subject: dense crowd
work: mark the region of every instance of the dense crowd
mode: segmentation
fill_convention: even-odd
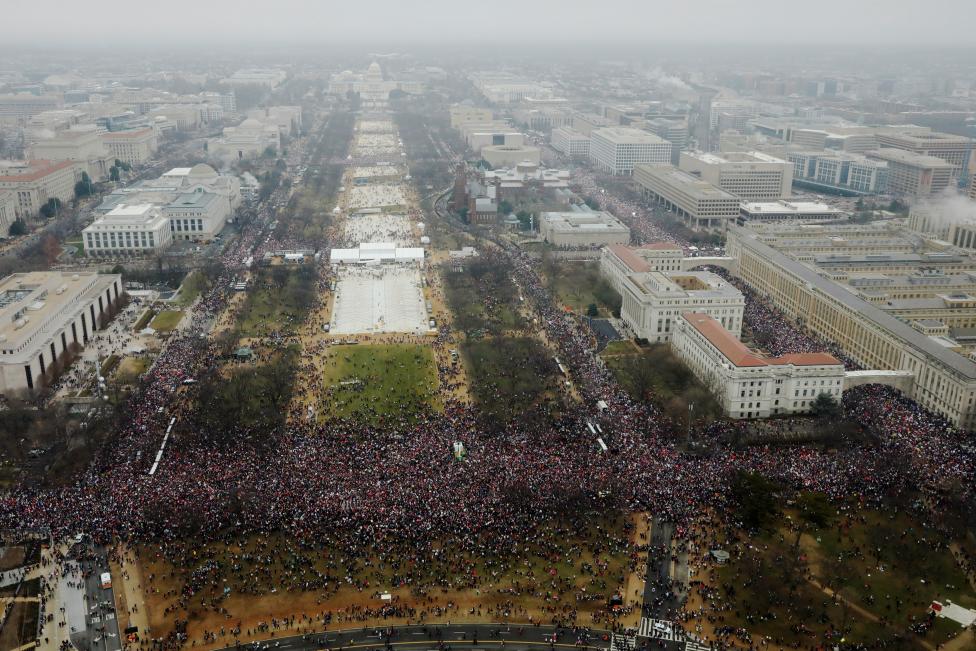
[[[268,444],[214,448],[206,435],[187,432],[170,444],[156,474],[147,474],[172,413],[175,394],[217,360],[207,330],[227,303],[230,279],[255,252],[298,243],[274,240],[256,225],[223,251],[225,275],[191,307],[187,328],[174,335],[148,372],[143,388],[128,404],[125,428],[92,468],[73,485],[57,489],[17,489],[0,498],[0,527],[13,530],[49,530],[57,539],[85,531],[103,542],[112,539],[168,545],[191,536],[196,541],[236,539],[254,533],[284,532],[300,541],[324,540],[352,555],[378,543],[407,559],[432,555],[434,542],[449,536],[459,550],[488,558],[509,555],[519,540],[531,539],[555,519],[589,511],[615,509],[647,511],[676,524],[681,537],[706,509],[731,510],[729,483],[736,471],[752,469],[789,487],[875,503],[913,484],[931,487],[953,480],[969,492],[976,469],[976,455],[959,431],[886,388],[870,386],[849,391],[843,400],[847,415],[878,436],[873,446],[826,451],[817,447],[716,449],[709,455],[691,456],[682,452],[674,424],[652,405],[631,400],[592,350],[590,333],[557,307],[528,256],[501,243],[503,258],[549,341],[555,344],[583,401],[545,424],[515,420],[500,431],[483,431],[474,406],[448,400],[443,413],[428,412],[415,419],[390,419],[380,428],[361,421],[296,418],[278,432],[253,432]],[[822,345],[796,332],[767,305],[752,298],[746,319],[750,328],[765,335],[776,353],[818,349]],[[645,239],[674,240],[647,219],[640,206],[608,197],[603,200]],[[699,438],[717,438],[742,424],[720,420],[695,432]],[[601,454],[587,423],[601,423],[608,452]],[[451,453],[454,441],[463,442],[468,459],[458,462]]]

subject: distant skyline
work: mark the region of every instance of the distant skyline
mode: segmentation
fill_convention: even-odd
[[[104,48],[113,46],[206,45],[288,44],[293,45],[336,45],[347,42],[374,48],[466,42],[503,45],[514,43],[590,43],[610,40],[622,44],[696,43],[769,45],[800,44],[890,45],[912,47],[975,47],[976,3],[972,0],[931,0],[925,3],[902,0],[823,0],[815,3],[796,0],[701,0],[679,3],[656,0],[604,0],[593,2],[497,0],[477,5],[456,0],[368,0],[364,2],[329,0],[279,0],[257,6],[238,0],[171,0],[165,4],[135,0],[126,3],[92,0],[82,3],[65,0],[2,0],[0,15],[8,26],[4,34],[5,44],[44,47],[91,45]]]

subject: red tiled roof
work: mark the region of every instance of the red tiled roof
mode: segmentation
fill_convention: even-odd
[[[727,330],[717,321],[712,317],[702,313],[688,312],[681,316],[721,352],[733,365],[740,367],[766,366],[767,364],[761,357],[752,351]]]
[[[811,353],[789,354],[771,358],[764,357],[747,347],[712,317],[702,313],[689,312],[681,314],[683,318],[708,340],[713,345],[734,365],[738,367],[753,367],[773,365],[813,366],[817,365],[841,365],[840,361],[826,353]]]
[[[617,244],[613,244],[608,247],[628,268],[635,272],[646,272],[651,270],[651,266],[642,258],[634,253],[632,249],[625,245]]]
[[[6,175],[0,175],[0,182],[25,182],[34,181],[44,177],[52,173],[74,165],[75,161],[52,161],[39,159],[29,161],[29,166],[31,171],[18,174]]]
[[[653,242],[644,245],[638,248],[644,249],[655,250],[673,250],[682,251],[682,248],[678,245],[673,243],[667,242]]]
[[[802,353],[783,355],[769,360],[769,364],[791,364],[797,366],[828,365],[838,365],[842,363],[833,356],[827,353]]]

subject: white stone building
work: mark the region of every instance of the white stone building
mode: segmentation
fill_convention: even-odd
[[[562,127],[551,130],[551,144],[554,149],[574,159],[588,159],[590,150],[590,138],[570,127]]]
[[[792,195],[793,165],[787,161],[759,152],[730,152],[719,154],[700,152],[681,152],[678,168],[746,201],[775,201]]]
[[[671,342],[672,350],[713,394],[727,415],[736,419],[764,418],[771,416],[810,412],[811,406],[820,394],[828,394],[837,404],[841,400],[845,376],[844,365],[833,356],[825,353],[790,354],[770,358],[750,349],[713,317],[699,312],[685,312],[678,316]]]
[[[17,199],[14,192],[5,190],[0,190],[0,237],[4,237],[8,236],[10,227],[17,217]]]
[[[154,128],[145,128],[122,131],[107,132],[103,134],[103,141],[107,147],[112,158],[120,160],[131,165],[138,165],[152,158],[158,146],[156,133]]]
[[[740,216],[740,199],[733,195],[707,182],[671,166],[649,165],[638,165],[633,174],[638,190],[643,198],[658,203],[684,220],[691,229],[698,230],[716,230],[723,231]]]
[[[8,396],[13,393],[40,388],[53,379],[52,365],[73,345],[84,346],[101,326],[107,314],[123,292],[121,276],[117,274],[42,272],[15,273],[0,281],[0,394]]]
[[[16,198],[16,213],[18,217],[29,218],[38,215],[41,208],[52,198],[57,198],[63,203],[69,202],[74,196],[74,186],[76,179],[73,161],[62,161],[54,162],[40,159],[27,161],[0,161],[0,192],[7,190],[13,192]]]
[[[656,135],[637,129],[622,127],[603,127],[595,130],[590,134],[589,158],[600,170],[613,175],[630,175],[637,164],[659,164],[670,165],[673,144]]]
[[[86,254],[96,256],[142,255],[167,248],[173,240],[168,218],[159,207],[151,204],[134,204],[132,205],[120,205],[107,214],[98,217],[82,231]]]
[[[37,137],[32,143],[29,150],[29,157],[33,159],[42,159],[54,161],[73,161],[76,173],[79,178],[82,172],[87,173],[92,181],[97,181],[106,177],[114,162],[114,157],[104,142],[103,133],[92,125],[83,125],[56,133],[46,133],[44,137]]]
[[[660,249],[662,255],[650,262],[651,256],[641,255],[654,249],[635,249],[621,245],[610,245],[603,250],[600,267],[601,273],[622,295],[621,318],[633,331],[636,336],[653,343],[670,341],[679,317],[683,312],[698,311],[708,314],[737,335],[741,332],[745,298],[736,288],[715,273],[700,271],[657,271],[656,268],[681,264],[680,259],[672,257],[674,250],[665,245]]]
[[[599,247],[615,244],[627,245],[630,240],[630,229],[612,214],[602,211],[581,211],[577,212],[542,212],[539,221],[539,231],[544,240],[555,246],[563,248]]]

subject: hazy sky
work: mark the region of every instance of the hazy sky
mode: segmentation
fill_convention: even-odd
[[[246,46],[249,41],[303,44],[350,42],[380,48],[384,45],[468,41],[504,43],[526,41],[567,43],[610,39],[635,43],[718,41],[722,43],[819,43],[976,46],[976,0],[705,0],[263,0],[125,0],[0,0],[0,16],[6,24],[3,40],[39,46],[93,43],[99,46],[195,42],[204,45],[230,44]]]

